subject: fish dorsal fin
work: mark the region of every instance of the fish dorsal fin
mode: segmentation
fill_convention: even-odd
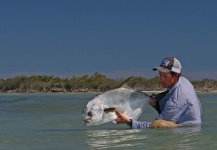
[[[133,76],[131,76],[125,80],[120,86],[119,88],[130,88],[127,83],[128,83],[129,80],[133,78]]]
[[[130,87],[128,85],[128,81],[134,77],[132,76],[131,76],[125,80],[121,85],[119,88],[121,88],[134,89]],[[137,92],[142,93],[143,94],[147,96],[147,97],[151,97],[151,96],[145,93],[141,90],[139,90],[133,89]]]

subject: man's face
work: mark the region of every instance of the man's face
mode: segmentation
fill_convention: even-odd
[[[171,88],[174,84],[175,86],[176,81],[175,83],[176,79],[175,81],[175,76],[173,77],[170,72],[165,73],[161,72],[159,72],[160,77],[160,81],[163,87],[166,88]]]

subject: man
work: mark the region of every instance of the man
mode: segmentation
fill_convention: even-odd
[[[160,81],[163,87],[168,89],[164,96],[159,102],[158,100],[159,110],[160,114],[156,118],[156,120],[162,120],[166,122],[160,124],[167,124],[167,122],[173,123],[178,125],[184,125],[201,124],[201,118],[202,110],[200,102],[196,94],[195,90],[193,86],[185,77],[181,76],[181,71],[182,67],[180,62],[176,58],[172,57],[166,57],[161,62],[160,66],[153,68],[154,71],[158,70],[160,77]],[[116,110],[116,114],[118,118],[116,120],[117,123],[125,123],[131,126],[131,128],[135,129],[144,128],[142,129],[153,127],[157,127],[158,125],[155,126],[155,122],[151,123],[152,122],[141,122],[133,120]],[[156,100],[152,100],[148,103],[155,108]],[[154,93],[151,97],[155,97]],[[166,126],[167,127],[170,125]]]

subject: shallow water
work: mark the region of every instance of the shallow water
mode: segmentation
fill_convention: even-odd
[[[66,150],[103,149],[145,149],[160,150],[164,149],[171,150],[175,149],[180,150],[204,149],[208,150],[212,150],[217,148],[216,138],[217,140],[217,108],[217,94],[205,94],[199,93],[198,95],[201,101],[203,108],[203,124],[199,127],[182,127],[170,129],[158,129],[136,130],[129,129],[127,125],[118,125],[111,123],[95,126],[85,127],[81,115],[83,108],[86,104],[95,94],[83,94],[72,93],[68,94],[0,94],[0,124],[1,128],[0,135],[0,149],[5,150],[45,150],[49,149],[56,150]],[[153,121],[157,114],[151,107],[147,106],[139,120]]]

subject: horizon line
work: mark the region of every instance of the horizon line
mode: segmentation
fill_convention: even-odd
[[[107,77],[115,79],[120,78],[126,78],[130,76],[141,77],[147,78],[151,78],[155,77],[158,73],[151,71],[147,69],[127,69],[123,70],[107,71],[96,71],[88,72],[62,73],[51,73],[40,71],[29,72],[25,71],[21,72],[5,73],[0,73],[0,78],[3,79],[13,78],[19,76],[30,76],[39,75],[54,76],[62,78],[71,78],[75,76],[76,77],[81,77],[85,75],[86,75],[90,76],[95,74],[96,72],[106,76]],[[195,71],[189,72],[190,71],[182,73],[183,76],[192,81],[193,80],[212,79],[217,80],[217,71],[207,71],[201,72]]]

